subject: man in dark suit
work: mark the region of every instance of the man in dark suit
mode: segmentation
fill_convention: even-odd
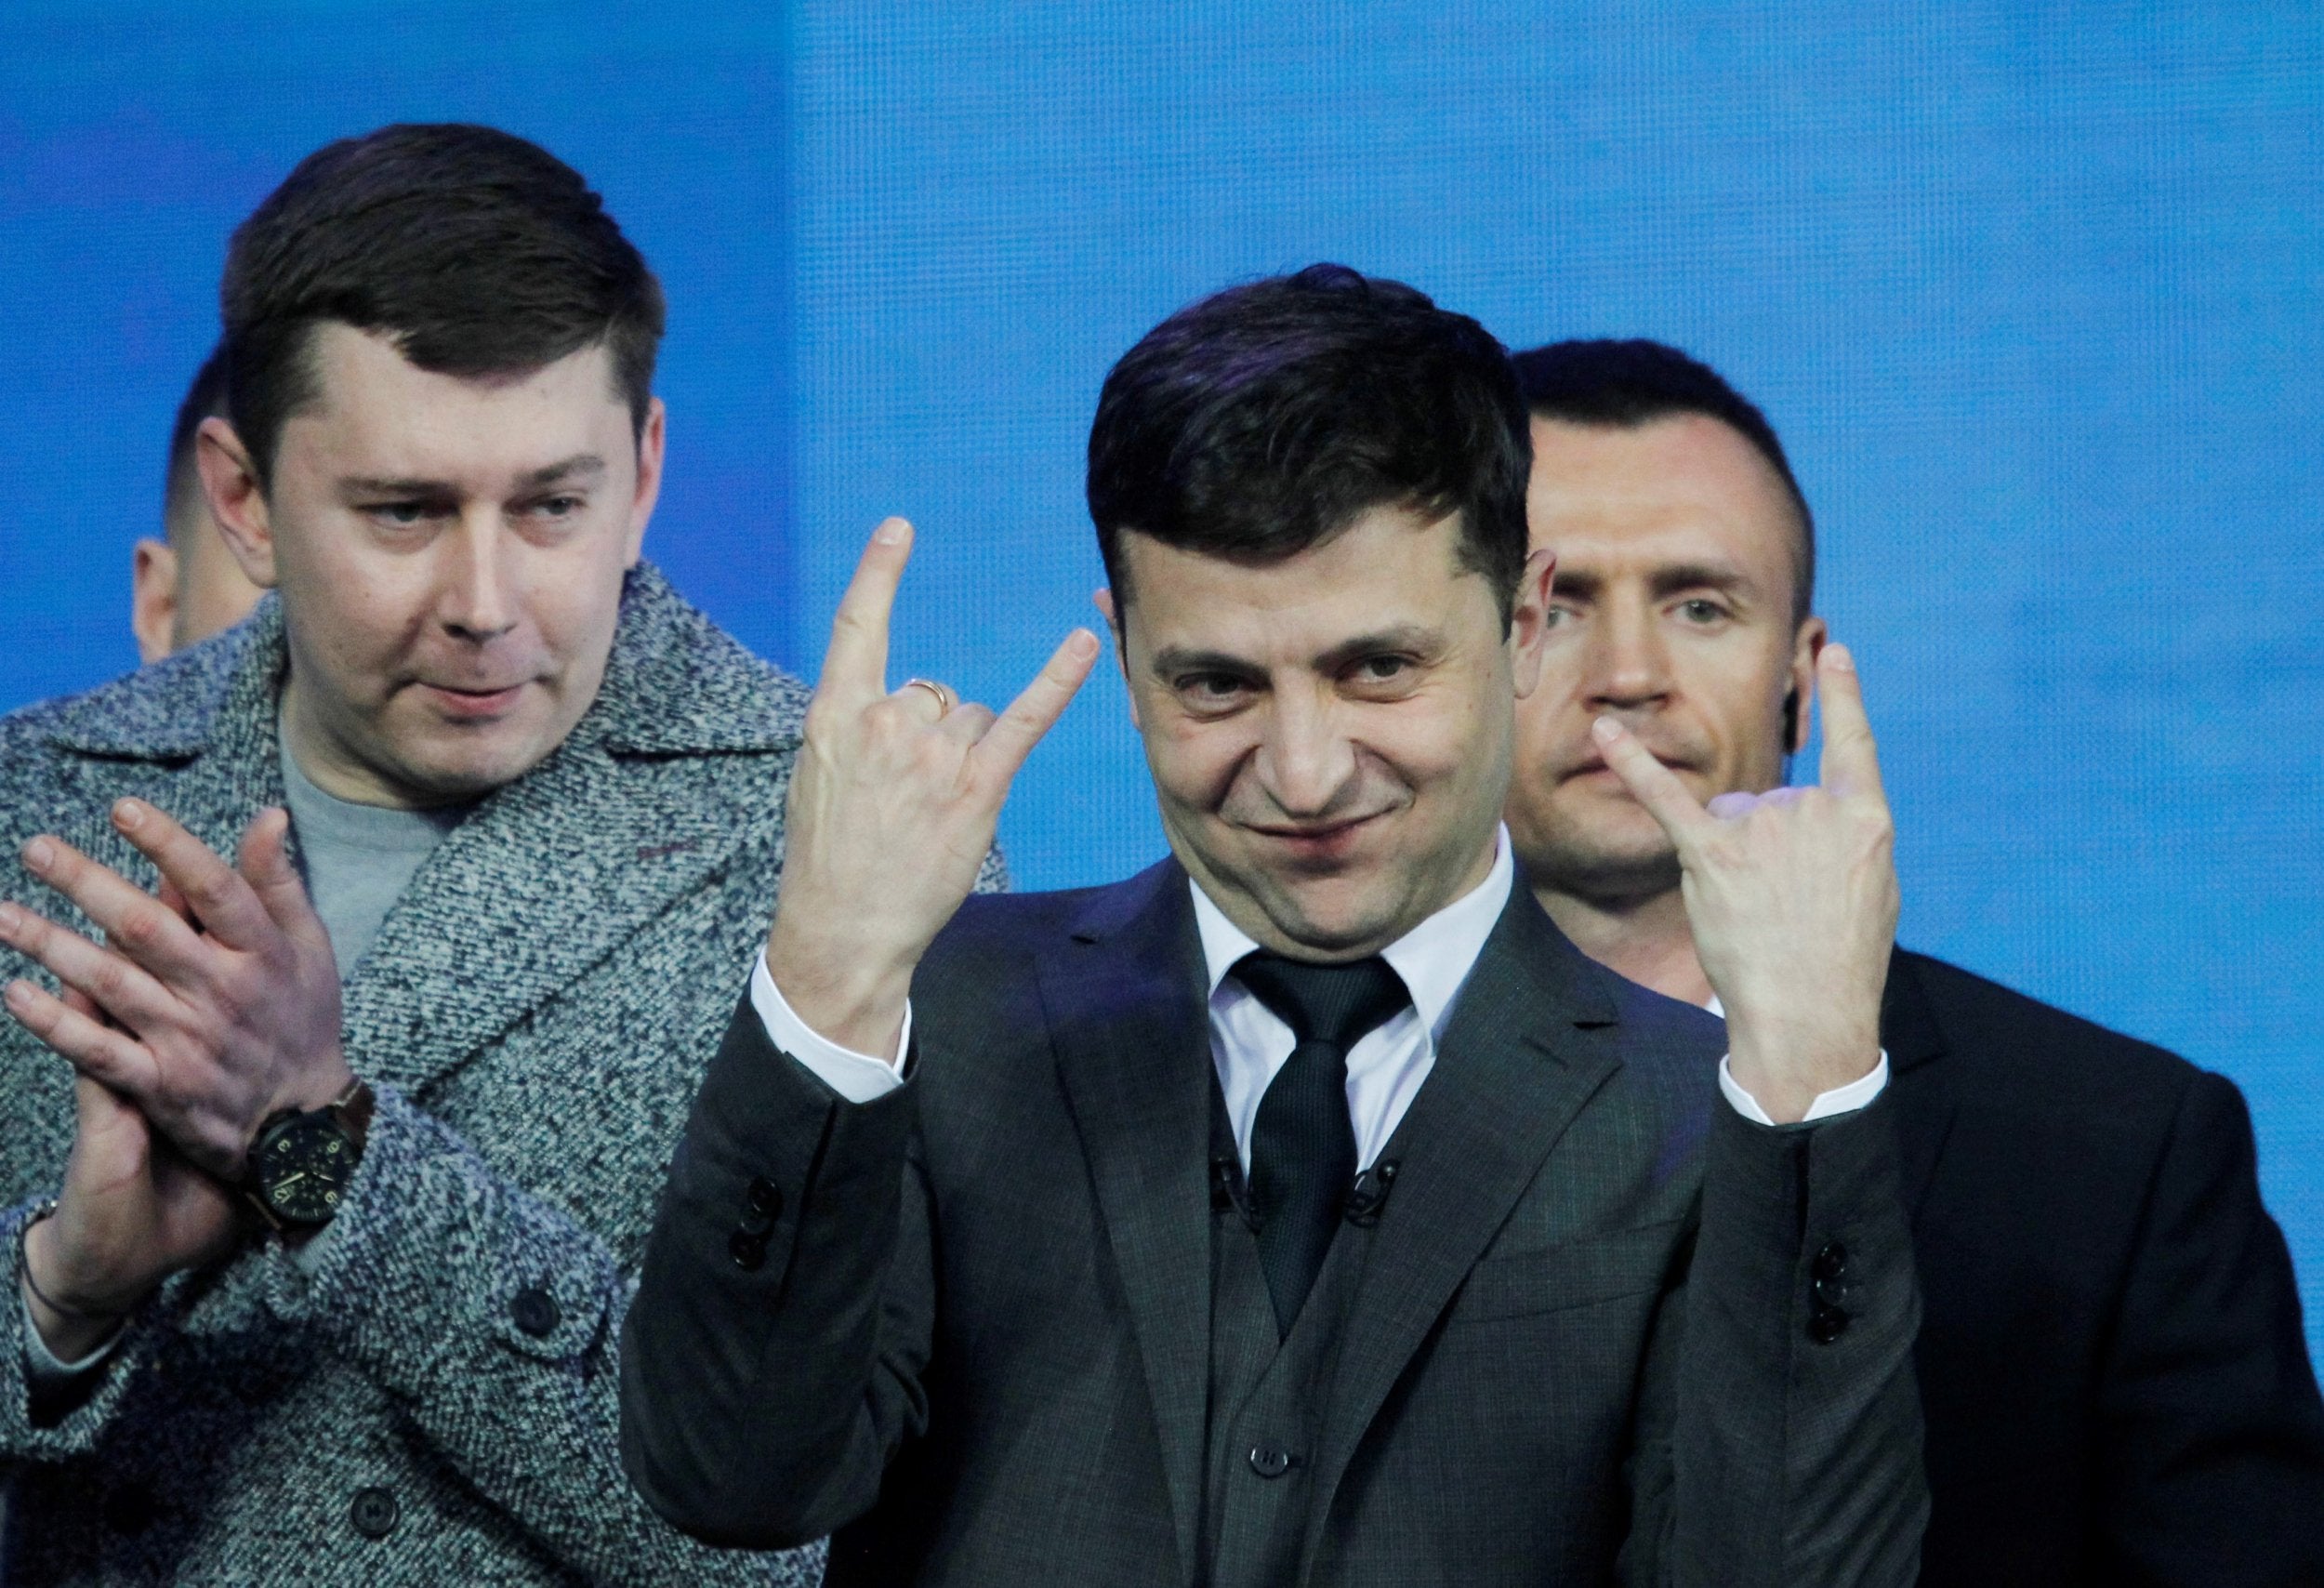
[[[2286,1584],[2324,1582],[2324,1429],[2286,1250],[2258,1195],[2251,1128],[2239,1095],[2227,1080],[1924,956],[1896,951],[1882,1015],[1926,1310],[1918,1353],[1934,1507],[1922,1580],[1929,1584]],[[1510,826],[1542,905],[1582,950],[1637,982],[1689,1003],[1712,1003],[1668,837],[1602,766],[1590,724],[1616,714],[1699,797],[1772,788],[1802,744],[1826,628],[1811,612],[1813,542],[1809,511],[1765,418],[1713,372],[1674,350],[1645,342],[1569,342],[1517,356],[1534,423],[1533,535],[1559,562],[1543,686],[1523,704]]]
[[[624,1452],[632,1479],[663,1515],[710,1541],[761,1545],[856,1524],[835,1549],[834,1582],[939,1584],[1879,1583],[1911,1580],[1923,1506],[1908,1343],[1918,1317],[1876,1033],[1895,898],[1873,744],[1834,655],[1828,787],[1816,800],[1711,817],[1618,732],[1606,744],[1680,832],[1702,877],[1700,930],[1736,1014],[1724,1064],[1715,1021],[1624,984],[1572,949],[1531,900],[1499,829],[1518,697],[1534,686],[1552,568],[1525,547],[1526,417],[1499,344],[1409,288],[1327,265],[1207,298],[1157,327],[1108,377],[1090,439],[1089,499],[1110,579],[1107,612],[1171,845],[1171,859],[1114,887],[963,902],[1012,773],[1096,661],[1097,638],[1077,632],[999,718],[921,680],[886,690],[887,622],[910,530],[883,524],[840,607],[790,799],[782,897],[765,955],[690,1121],[623,1340]]]

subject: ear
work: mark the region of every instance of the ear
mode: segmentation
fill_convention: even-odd
[[[276,549],[272,536],[270,508],[250,455],[229,420],[215,417],[205,419],[197,432],[195,460],[211,512],[236,562],[252,584],[270,589],[277,584]]]
[[[173,648],[178,602],[178,561],[176,549],[161,539],[142,537],[136,544],[133,554],[131,626],[142,665],[148,665],[168,655]]]
[[[637,450],[637,480],[627,534],[625,566],[634,566],[640,558],[646,527],[656,504],[662,482],[666,443],[666,407],[661,398],[651,398],[645,421],[639,432]]]
[[[1537,688],[1540,680],[1555,562],[1554,553],[1544,547],[1529,552],[1514,597],[1507,638],[1515,695],[1522,700]]]
[[[1116,662],[1124,679],[1133,728],[1139,725],[1136,690],[1128,687],[1129,682],[1122,610],[1109,588],[1102,588],[1093,592],[1093,603],[1103,616],[1113,639]]]
[[[1799,624],[1789,668],[1789,694],[1793,705],[1787,717],[1790,729],[1784,748],[1786,755],[1798,755],[1806,746],[1812,725],[1817,659],[1829,636],[1826,620],[1811,615]]]

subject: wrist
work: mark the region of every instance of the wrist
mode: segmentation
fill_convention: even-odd
[[[907,964],[834,960],[819,955],[801,954],[771,941],[767,953],[767,971],[785,1004],[816,1036],[842,1049],[892,1062],[897,1057],[913,969]]]
[[[44,1344],[51,1355],[67,1363],[81,1358],[112,1336],[152,1290],[150,1284],[110,1290],[83,1284],[56,1262],[53,1248],[53,1203],[35,1212],[20,1233],[17,1267],[20,1295]]]

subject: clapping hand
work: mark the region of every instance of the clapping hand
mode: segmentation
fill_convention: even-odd
[[[1683,867],[1682,890],[1700,963],[1726,1012],[1733,1078],[1779,1123],[1802,1119],[1817,1095],[1867,1076],[1878,1061],[1880,1009],[1899,907],[1891,819],[1854,659],[1836,643],[1824,648],[1816,666],[1825,739],[1818,787],[1719,795],[1705,806],[1617,720],[1603,717],[1593,729],[1605,761],[1668,833]]]
[[[1001,806],[1019,768],[1087,678],[1099,653],[1098,640],[1085,629],[1072,632],[1004,712],[957,701],[944,685],[917,679],[891,692],[886,682],[891,611],[911,546],[911,525],[893,518],[878,525],[838,606],[789,792],[781,893],[767,948],[769,971],[795,1012],[816,1033],[848,1049],[894,1059],[913,971],[930,943],[968,896],[993,840]]]
[[[34,876],[69,898],[105,934],[102,945],[16,905],[0,905],[0,940],[44,966],[62,986],[59,994],[18,979],[5,992],[8,1013],[77,1069],[75,1135],[56,1215],[27,1236],[36,1319],[51,1346],[68,1355],[103,1336],[109,1317],[129,1310],[162,1277],[228,1250],[239,1235],[238,1199],[229,1187],[243,1173],[248,1144],[266,1117],[283,1107],[315,1107],[343,1091],[349,1078],[339,1041],[339,984],[330,946],[286,853],[287,817],[279,810],[260,814],[245,836],[237,870],[154,806],[125,799],[112,811],[114,826],[161,870],[160,891],[151,894],[59,839],[45,834],[25,844],[23,861]]]

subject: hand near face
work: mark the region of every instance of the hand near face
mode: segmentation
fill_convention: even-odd
[[[1682,867],[1684,900],[1700,963],[1727,1013],[1733,1077],[1778,1123],[1799,1120],[1818,1094],[1860,1079],[1878,1063],[1880,1006],[1899,909],[1891,819],[1854,662],[1842,647],[1830,645],[1816,663],[1825,735],[1819,787],[1719,795],[1706,807],[1619,722],[1603,718],[1593,730],[1606,762],[1670,837]]]
[[[167,814],[139,801],[123,800],[112,813],[117,828],[162,872],[165,896],[158,899],[53,836],[36,837],[24,847],[26,867],[77,906],[105,934],[102,946],[16,906],[0,906],[0,940],[45,966],[75,997],[57,997],[21,979],[6,989],[8,1013],[86,1076],[131,1104],[197,1168],[231,1182],[243,1173],[248,1146],[263,1120],[280,1109],[321,1107],[345,1090],[350,1078],[340,1046],[340,988],[331,945],[287,854],[288,816],[279,808],[262,813],[244,834],[237,867],[228,865]]]
[[[767,952],[770,972],[792,1009],[819,1035],[857,1052],[895,1058],[911,974],[926,947],[968,896],[993,840],[999,811],[1018,769],[1086,679],[1098,655],[1097,640],[1085,629],[1072,632],[1007,709],[999,715],[917,682],[891,691],[885,683],[891,610],[911,545],[911,526],[891,518],[878,528],[838,609],[788,797],[784,871]]]

